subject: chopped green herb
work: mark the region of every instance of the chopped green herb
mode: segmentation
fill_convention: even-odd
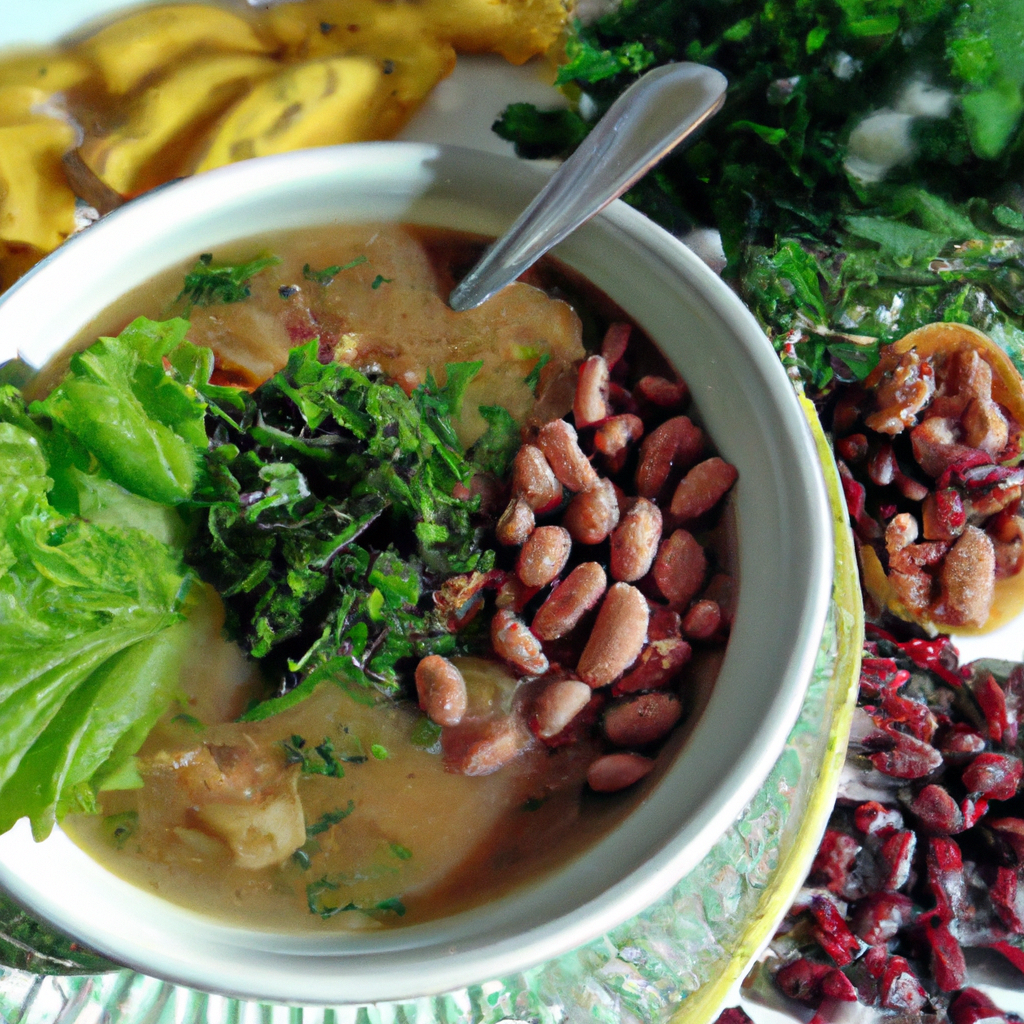
[[[327,737],[311,751],[307,750],[305,739],[293,735],[289,741],[282,741],[281,745],[285,751],[286,763],[300,765],[301,773],[305,775],[321,775],[329,777],[340,778],[344,776],[344,770],[336,756],[332,741]]]
[[[311,860],[310,855],[302,848],[298,848],[292,855],[292,860],[298,865],[301,870],[308,870],[311,866]]]
[[[343,912],[358,911],[371,916],[376,912],[391,912],[403,917],[407,910],[399,898],[393,897],[382,901],[370,908],[360,907],[353,902],[331,906],[324,898],[339,891],[340,885],[325,877],[306,885],[307,903],[309,912],[326,920]]]
[[[404,916],[406,912],[406,908],[399,898],[395,897],[380,902],[376,905],[375,909],[379,911],[392,912],[400,916]]]
[[[389,758],[389,753],[386,747],[379,744],[373,744],[370,749],[373,757],[378,760],[383,760]]]
[[[308,262],[303,268],[303,275],[305,279],[315,282],[325,287],[331,285],[338,274],[346,270],[352,269],[368,262],[368,256],[360,255],[348,263],[341,265],[333,265],[321,270],[313,270]]]
[[[350,815],[355,809],[355,804],[353,800],[349,800],[347,807],[324,813],[314,824],[305,826],[307,838],[312,838],[327,831]]]
[[[171,722],[185,727],[194,732],[201,732],[205,730],[206,726],[198,718],[187,713],[181,713],[172,717]]]
[[[400,844],[394,842],[390,844],[390,851],[395,857],[401,860],[408,860],[412,858],[412,852],[407,848]]]
[[[138,813],[134,811],[126,811],[104,817],[102,825],[103,831],[108,840],[118,849],[123,849],[127,843],[137,832],[139,823]]]
[[[384,277],[378,273],[371,284],[371,288],[376,291],[383,283],[392,283],[393,279]]]
[[[548,352],[544,352],[537,360],[533,367],[524,379],[524,383],[530,388],[532,392],[536,395],[540,380],[541,371],[550,361],[552,355]]]
[[[488,428],[474,445],[471,454],[474,464],[483,472],[489,472],[501,478],[505,477],[522,442],[519,425],[507,410],[499,406],[479,406],[479,412],[488,424]]]
[[[417,721],[410,734],[410,742],[415,746],[429,750],[440,749],[440,743],[441,727],[425,716],[421,716]]]
[[[186,275],[182,289],[176,300],[185,300],[188,307],[235,303],[245,300],[251,295],[250,280],[260,272],[281,262],[279,257],[270,255],[260,256],[246,263],[236,265],[214,264],[212,254],[206,253],[201,255],[191,272]]]

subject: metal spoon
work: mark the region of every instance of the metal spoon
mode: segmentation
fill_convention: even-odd
[[[475,308],[519,276],[541,256],[619,196],[656,163],[719,110],[724,101],[727,81],[717,70],[691,63],[673,63],[648,72],[630,87],[616,101],[506,233],[488,251],[450,295],[449,306],[457,312]]]

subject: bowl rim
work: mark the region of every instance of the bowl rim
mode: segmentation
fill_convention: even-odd
[[[0,838],[0,884],[34,913],[99,950],[142,971],[196,987],[249,997],[298,1002],[348,1003],[408,998],[446,991],[533,966],[593,940],[660,897],[703,857],[767,777],[796,719],[817,653],[831,593],[832,571],[831,515],[813,440],[785,371],[758,324],[729,287],[678,240],[619,200],[579,231],[609,238],[685,279],[689,299],[697,299],[746,345],[751,380],[765,381],[785,413],[791,447],[802,456],[794,467],[805,526],[815,528],[810,546],[800,551],[808,587],[790,640],[790,660],[778,669],[784,680],[757,733],[758,747],[747,748],[727,776],[719,778],[681,839],[653,851],[639,868],[604,889],[601,896],[524,933],[474,949],[450,942],[436,970],[415,969],[407,962],[373,974],[372,986],[390,985],[381,995],[376,987],[315,984],[311,965],[321,971],[337,959],[301,943],[281,955],[298,983],[270,979],[258,969],[227,974],[206,965],[190,971],[151,952],[138,954],[107,934],[101,924],[70,918],[7,867],[13,841]],[[328,147],[248,161],[157,188],[113,212],[44,259],[0,298],[0,328],[11,309],[45,291],[45,282],[74,257],[101,250],[108,237],[185,204],[205,212],[213,198],[265,187],[281,192],[324,173],[389,171],[431,174],[430,168],[460,167],[537,190],[549,171],[509,157],[456,147],[394,142]],[[224,946],[238,930],[202,920],[214,947]],[[406,935],[436,926],[433,922],[391,932]],[[7,835],[24,845],[28,831],[21,826]],[[260,232],[240,229],[236,236],[239,241]],[[484,906],[484,917],[504,901]],[[59,831],[55,841],[71,844]],[[729,786],[729,796],[715,800]],[[555,254],[573,265],[558,249]]]

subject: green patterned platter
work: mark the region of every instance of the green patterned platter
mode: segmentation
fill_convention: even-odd
[[[660,900],[602,938],[531,970],[451,993],[408,1002],[337,1008],[273,1006],[205,994],[121,969],[38,924],[0,894],[0,1020],[5,1024],[385,1024],[494,1024],[513,1021],[548,1024],[700,1024],[714,1020],[728,992],[769,939],[807,873],[833,804],[855,700],[863,635],[863,616],[853,548],[834,462],[809,402],[803,405],[816,439],[832,503],[836,551],[833,597],[807,697],[782,755],[756,797],[700,864]]]

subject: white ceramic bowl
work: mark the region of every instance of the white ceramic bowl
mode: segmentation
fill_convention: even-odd
[[[737,467],[740,596],[735,626],[712,697],[667,773],[621,825],[564,868],[489,905],[433,923],[365,934],[278,935],[228,926],[164,901],[109,874],[57,832],[41,846],[33,843],[24,822],[0,840],[0,884],[34,913],[132,968],[203,989],[281,1002],[338,1003],[413,998],[516,972],[578,946],[642,910],[696,865],[764,781],[798,713],[821,636],[830,593],[832,554],[828,507],[814,447],[792,389],[768,341],[735,295],[683,245],[628,206],[617,202],[555,250],[559,257],[594,282],[636,319],[687,379],[700,415],[723,456]],[[22,358],[38,367],[124,292],[200,252],[263,233],[324,223],[392,220],[499,234],[540,188],[544,172],[518,161],[468,150],[383,142],[314,150],[243,163],[160,189],[133,202],[73,239],[0,299],[0,339],[16,339]]]

